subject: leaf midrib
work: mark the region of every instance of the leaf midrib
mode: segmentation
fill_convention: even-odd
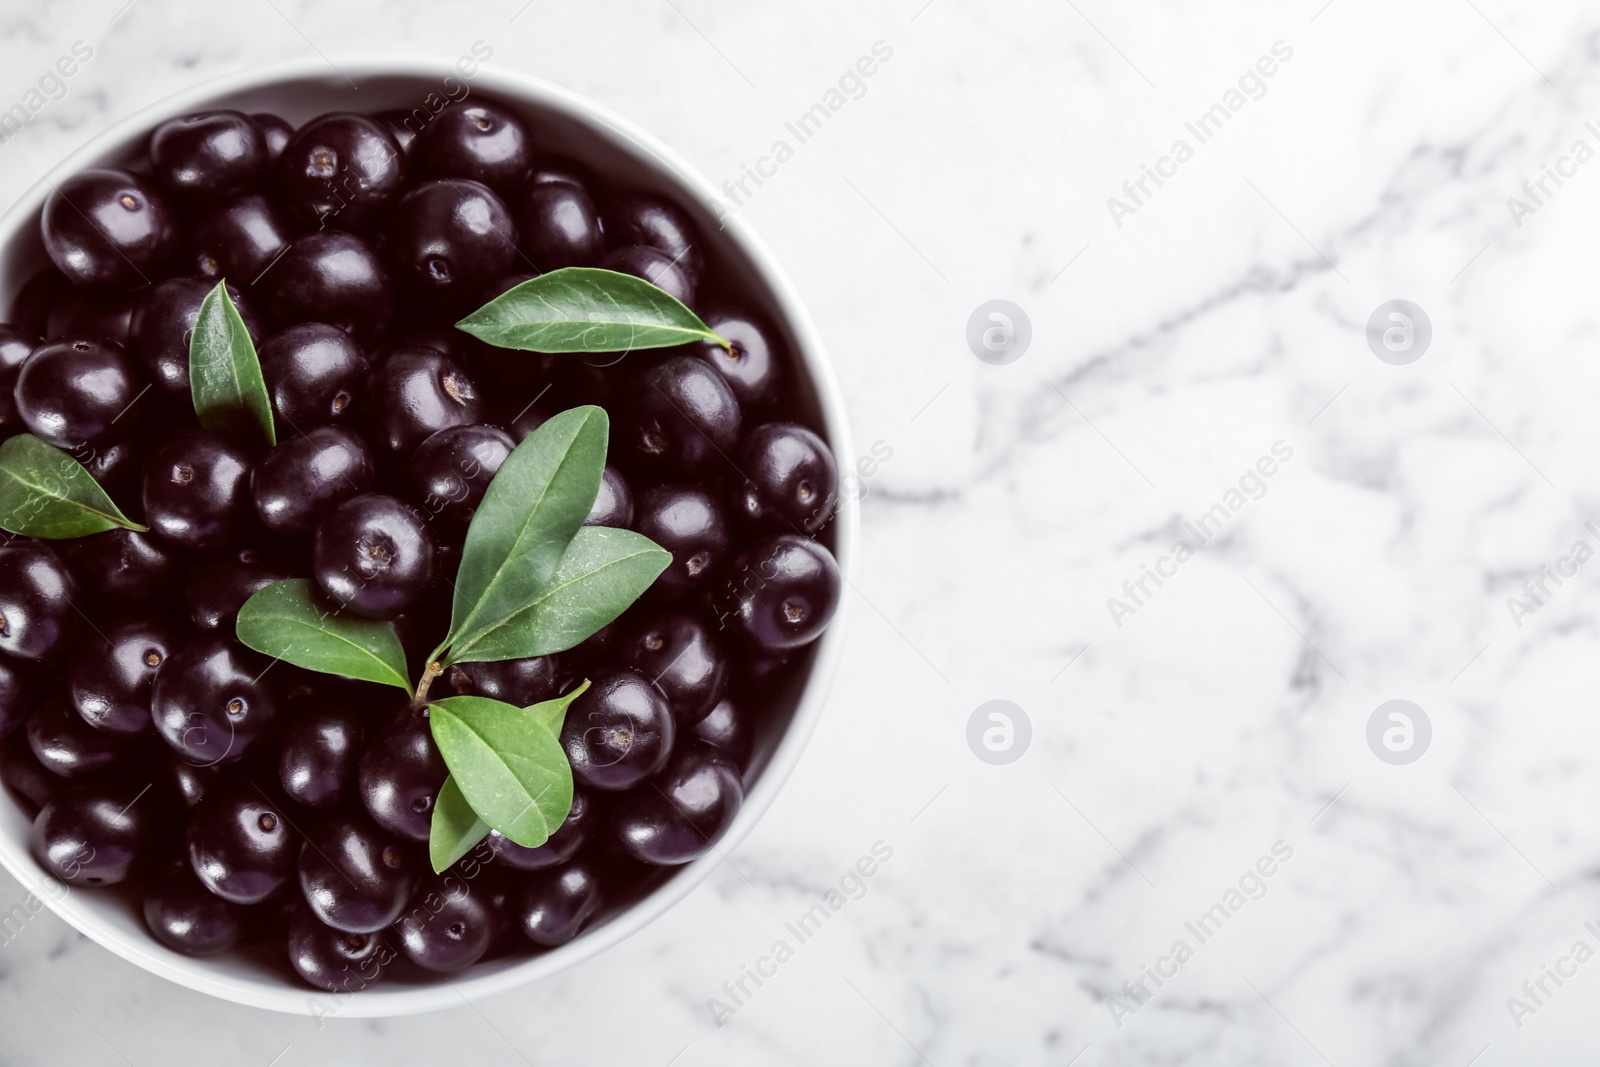
[[[464,717],[446,708],[440,708],[458,723],[489,751],[506,770],[519,787],[523,785],[522,780],[511,767],[506,756],[478,729]],[[523,795],[530,798],[530,802],[524,813],[529,810],[536,812],[548,838],[551,828],[543,812],[538,806],[539,801],[557,782],[552,782],[547,784],[536,794],[529,792],[526,788],[522,788]],[[451,774],[461,777],[451,768]],[[462,794],[466,798],[466,790],[462,789]],[[468,796],[469,807],[472,802]]]
[[[409,681],[405,676],[394,671],[393,667],[371,650],[334,630],[319,626],[292,615],[263,613],[259,617],[264,621],[270,620],[288,623],[313,633],[330,637],[356,650],[381,667],[387,673],[401,682],[403,687],[409,691]]]
[[[36,491],[50,500],[76,508],[86,513],[98,516],[119,525],[126,521],[125,517],[103,511],[62,494],[49,492],[44,485],[26,480],[10,470],[0,472],[25,489]]]
[[[586,414],[574,433],[559,463],[546,482],[537,499],[528,511],[509,550],[479,594],[472,610],[462,622],[463,629],[477,621],[477,617],[512,561],[520,555],[518,551],[541,506],[550,495],[551,489],[571,458],[578,438],[594,418],[594,414]],[[552,576],[559,567],[560,561],[559,555]]]
[[[218,362],[226,362],[226,377],[231,383],[231,396],[225,398],[220,419],[214,414],[218,409],[207,409],[212,422],[227,423],[226,409],[236,406],[256,424],[270,446],[276,444],[276,430],[272,417],[270,401],[265,401],[265,382],[259,368],[259,358],[250,342],[250,357],[256,361],[257,375],[261,377],[259,391],[243,381],[239,356],[241,335],[248,341],[248,329],[223,288],[225,280],[207,296],[206,301],[213,301],[212,313],[220,322],[220,329],[210,329],[202,332],[197,318],[195,339],[202,351],[202,366],[209,367]],[[191,378],[196,377],[194,363],[194,348],[192,343],[190,357]],[[201,376],[215,380],[217,376],[209,370]]]
[[[113,510],[108,512],[61,493],[49,491],[45,485],[25,479],[18,470],[8,467],[0,468],[0,472],[25,490],[38,493],[48,500],[77,509],[89,515],[96,516],[112,524],[111,528],[121,527],[139,532],[146,531],[148,527],[132,522],[117,508],[115,503],[89,472],[68,453],[60,452],[64,457],[76,466],[88,480],[94,491],[110,505]],[[15,454],[28,446],[20,444],[11,451]],[[38,443],[56,451],[61,452],[40,439]],[[25,468],[34,472],[38,471],[37,466]],[[57,524],[51,524],[48,528],[55,529]]]
[[[642,548],[625,556],[617,557],[594,570],[585,572],[559,585],[550,586],[536,598],[527,602],[516,610],[456,643],[451,649],[452,663],[455,656],[470,650],[482,642],[489,635],[508,624],[519,616],[532,611],[555,594],[571,586],[650,552],[650,548]],[[657,546],[654,551],[666,551]]]

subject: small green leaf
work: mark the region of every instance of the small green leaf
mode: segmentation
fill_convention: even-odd
[[[672,561],[672,555],[639,533],[604,527],[582,527],[573,539],[550,583],[512,612],[457,640],[450,649],[446,664],[523,658],[566,650],[583,641],[618,616],[641,595]]]
[[[247,433],[258,432],[269,447],[277,444],[272,411],[257,354],[247,328],[228,295],[225,281],[219,281],[201,303],[191,338],[189,354],[190,384],[194,409],[203,428]]]
[[[563,726],[566,713],[571,704],[590,687],[590,681],[586,678],[580,685],[561,697],[532,705],[524,710],[531,714],[539,723],[559,738]]]
[[[430,859],[435,873],[441,873],[465,855],[490,832],[490,827],[479,818],[462,793],[453,776],[449,776],[439,791],[430,828]],[[563,697],[533,705],[523,710],[558,739],[567,710],[573,701],[591,686],[586,678],[579,686]]]
[[[128,520],[87,470],[76,458],[29,433],[11,437],[0,445],[0,527],[15,534],[46,539],[62,539],[79,537],[121,528],[142,532],[149,528]]]
[[[431,733],[458,788],[481,820],[513,842],[532,848],[543,844],[570,812],[573,790],[571,767],[557,737],[544,724],[539,705],[527,710],[487,698],[462,695],[429,702]],[[569,704],[577,693],[558,699]]]
[[[594,268],[572,267],[555,270],[515,286],[457,323],[457,328],[498,347],[546,353],[613,352],[673,346],[694,341],[709,341],[727,348],[729,343],[674,297],[649,282],[627,274]]]
[[[310,579],[289,579],[269,585],[252,596],[239,611],[236,629],[239,640],[252,649],[309,670],[393,686],[411,692],[403,649],[392,623],[330,613],[317,602]]]
[[[602,408],[587,406],[565,411],[548,420],[514,450],[497,471],[471,521],[456,579],[449,641],[487,629],[517,611],[551,581],[570,542],[583,523],[598,493],[607,448],[608,418]]]
[[[435,873],[441,873],[464,856],[489,833],[490,827],[479,818],[461,792],[453,776],[448,776],[437,794],[430,826],[429,845],[430,860]]]

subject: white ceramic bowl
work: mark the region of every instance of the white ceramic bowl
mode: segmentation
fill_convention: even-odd
[[[142,155],[149,131],[167,119],[212,107],[275,112],[296,124],[323,112],[420,108],[429,94],[467,84],[472,95],[490,96],[518,110],[534,133],[536,145],[581,159],[616,184],[663,193],[689,210],[711,258],[732,265],[748,291],[742,295],[769,315],[790,352],[795,354],[809,380],[797,383],[844,470],[853,457],[842,401],[821,343],[793,287],[762,242],[739,215],[718,219],[719,202],[711,184],[669,148],[630,123],[585,99],[530,76],[485,66],[463,80],[451,59],[431,56],[350,55],[333,57],[339,73],[320,57],[272,65],[214,79],[154,104],[99,134],[61,163],[0,219],[0,307],[9,307],[20,286],[47,262],[37,230],[42,204],[54,184],[87,167],[121,165]],[[299,983],[291,973],[245,954],[196,959],[170,951],[151,937],[134,907],[113,892],[69,888],[49,878],[29,855],[29,821],[10,797],[0,793],[0,863],[71,925],[110,950],[152,973],[198,991],[247,1005],[290,1013],[366,1017],[405,1015],[461,1004],[461,998],[501,993],[562,971],[620,941],[662,914],[708,876],[764,813],[795,766],[819,716],[843,646],[843,604],[839,616],[815,647],[810,672],[796,692],[779,697],[795,707],[787,725],[757,743],[742,810],[718,849],[680,869],[650,895],[564,947],[534,957],[484,962],[445,982],[428,985],[378,985],[352,995],[323,995]],[[852,572],[857,515],[848,493],[833,527],[834,551],[847,580]]]

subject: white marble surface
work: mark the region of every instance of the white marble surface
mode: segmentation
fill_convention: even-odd
[[[551,78],[643,122],[718,181],[737,176],[879,39],[894,56],[744,207],[795,277],[832,347],[858,440],[894,449],[868,492],[850,647],[828,714],[787,792],[725,870],[632,941],[552,982],[442,1014],[376,1023],[261,1015],[159,983],[43,914],[0,950],[0,1061],[9,1064],[784,1064],[1575,1064],[1592,1062],[1600,963],[1586,963],[1517,1024],[1505,1002],[1600,926],[1600,720],[1595,716],[1597,563],[1580,570],[1518,628],[1506,600],[1600,519],[1596,256],[1600,221],[1600,161],[1584,165],[1518,228],[1505,202],[1582,139],[1596,149],[1598,12],[1577,0],[1479,0],[1144,3],[948,0],[788,5],[711,0],[482,3],[135,0],[37,4],[0,7],[0,106],[81,38],[95,57],[0,155],[0,201],[9,201],[72,146],[140,106],[205,76],[318,49],[496,50],[493,62]],[[723,1029],[705,1005],[879,839],[894,857]],[[1105,604],[1280,440],[1294,454],[1205,549],[1118,628]],[[1293,57],[1119,229],[1105,204],[1281,39]],[[1362,338],[1369,312],[1397,296],[1420,303],[1433,320],[1433,347],[1410,367],[1380,363]],[[997,368],[974,359],[963,338],[968,313],[995,296],[1025,307],[1035,340],[1020,362]],[[1013,766],[984,765],[966,747],[967,716],[992,697],[1017,701],[1033,720],[1032,748]],[[1389,767],[1366,747],[1367,716],[1391,697],[1421,704],[1435,735],[1419,763]],[[1294,853],[1207,944],[1185,930],[1280,840]],[[1106,1000],[1182,938],[1195,955],[1119,1028]],[[23,893],[0,875],[0,902]]]

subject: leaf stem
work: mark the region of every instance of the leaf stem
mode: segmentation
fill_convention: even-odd
[[[426,703],[429,689],[433,681],[443,671],[443,664],[437,660],[432,660],[426,668],[416,687],[416,692],[412,704],[413,709],[421,709]]]

